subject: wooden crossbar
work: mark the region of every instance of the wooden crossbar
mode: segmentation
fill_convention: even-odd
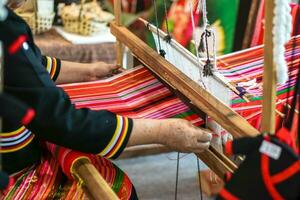
[[[247,136],[253,137],[258,135],[259,131],[252,126],[242,117],[230,108],[189,78],[161,56],[126,28],[118,25],[114,21],[111,25],[111,33],[121,42],[131,50],[131,51],[139,60],[142,63],[154,73],[169,86],[178,91],[191,101],[191,103],[208,115],[234,136],[236,138]],[[197,155],[200,159],[206,163],[221,179],[227,171],[232,172],[238,167],[233,162],[224,155],[218,152],[212,146],[208,150],[203,153]]]

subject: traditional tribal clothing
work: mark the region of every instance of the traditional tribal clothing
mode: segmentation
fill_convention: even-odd
[[[41,141],[45,140],[84,152],[98,154],[111,158],[116,158],[124,149],[130,136],[132,125],[131,119],[103,110],[97,112],[86,109],[75,109],[68,97],[61,89],[57,88],[51,78],[55,80],[59,74],[60,64],[59,59],[42,56],[33,41],[32,34],[28,26],[23,20],[8,9],[8,17],[6,21],[0,23],[0,39],[4,44],[4,77],[5,91],[26,103],[36,111],[36,117],[25,127],[20,127],[19,122],[4,121],[4,133],[2,133],[1,152],[3,159],[3,169],[10,174],[17,172],[25,168],[22,176],[12,175],[10,187],[0,197],[11,199],[38,199],[56,194],[52,191],[58,191],[60,186],[65,188],[62,172],[58,167],[58,162],[48,153],[40,154],[46,149],[41,146]],[[117,193],[121,199],[135,199],[136,195],[133,187],[129,179],[122,171],[105,159],[96,156],[88,155],[91,161]],[[65,197],[73,199],[85,198],[76,183],[71,183],[72,187],[66,190]],[[71,155],[67,149],[64,155]],[[72,162],[71,167],[67,170],[72,170]]]
[[[36,199],[84,199],[88,198],[80,186],[76,182],[66,178],[62,171],[58,162],[53,158],[49,152],[44,152],[40,163],[26,169],[25,169],[11,177],[8,189],[0,194],[0,199],[18,199],[16,200],[25,199],[23,200]],[[104,158],[97,156],[90,156],[91,161],[103,177],[116,193],[120,199],[128,199],[131,197],[135,200],[135,191],[127,175],[112,163]]]
[[[21,127],[17,124],[11,123],[4,121],[4,133],[1,134],[6,142],[1,144],[3,147],[1,151],[3,154],[4,170],[10,173],[16,172],[37,162],[40,158],[40,153],[41,149],[38,140],[43,139],[70,148],[89,153],[99,154],[111,158],[116,158],[123,150],[129,138],[132,126],[132,120],[112,113],[104,110],[96,112],[86,109],[75,109],[64,92],[55,86],[50,77],[54,79],[59,75],[60,63],[59,59],[46,57],[41,55],[39,50],[34,44],[30,29],[26,23],[19,17],[9,10],[9,14],[6,22],[1,22],[0,27],[1,33],[0,38],[4,45],[5,90],[10,94],[20,99],[36,110],[37,115],[32,122],[25,127]],[[42,91],[49,90],[49,92]]]

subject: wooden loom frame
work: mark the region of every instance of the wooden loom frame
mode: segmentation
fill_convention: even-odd
[[[243,118],[230,108],[224,104],[189,78],[157,53],[156,51],[151,48],[126,28],[121,25],[121,0],[114,0],[114,10],[116,19],[115,22],[111,23],[111,32],[117,39],[117,56],[118,60],[117,63],[121,63],[121,45],[123,44],[128,47],[131,51],[139,60],[142,63],[169,86],[174,90],[179,92],[189,99],[190,102],[205,113],[213,118],[218,123],[229,132],[233,134],[235,138],[246,136],[255,136],[259,134],[259,131],[253,127]],[[237,167],[232,161],[212,147],[210,147],[206,152],[196,155],[202,160],[220,177],[223,177],[226,171],[233,172]]]
[[[111,32],[117,37],[117,64],[121,66],[122,60],[122,44],[126,44],[135,56],[140,56],[140,61],[161,79],[176,91],[178,91],[191,101],[191,103],[209,115],[223,127],[236,137],[250,136],[251,137],[257,136],[260,133],[244,119],[235,112],[191,80],[174,66],[161,57],[157,52],[150,48],[141,40],[127,29],[121,26],[121,0],[114,0],[114,8],[116,19],[111,25]],[[264,55],[265,55],[264,74],[263,79],[264,83],[263,100],[263,122],[262,127],[263,131],[270,133],[274,133],[275,123],[275,108],[276,86],[276,70],[273,63],[273,43],[272,38],[267,37],[272,34],[272,23],[274,4],[274,0],[266,0],[266,23]],[[105,199],[112,200],[118,198],[92,164],[87,160],[81,159],[74,164],[75,171],[80,179],[85,182],[89,192],[95,193],[94,199]],[[196,155],[203,161],[221,178],[227,171],[232,172],[238,167],[232,161],[211,146],[206,152]]]

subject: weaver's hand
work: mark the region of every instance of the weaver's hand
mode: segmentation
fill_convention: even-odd
[[[60,72],[56,81],[57,84],[69,83],[78,82],[92,81],[97,80],[110,75],[117,73],[122,70],[117,66],[113,64],[109,64],[104,62],[86,63],[78,63],[66,61],[61,61],[61,68]]]
[[[120,71],[121,71],[120,67],[114,64],[110,64],[103,62],[97,62],[93,63],[87,64],[89,66],[87,66],[90,70],[90,75],[89,79],[90,81],[97,80],[106,76],[109,76],[119,72]]]
[[[145,144],[161,144],[166,145],[170,148],[182,152],[190,152],[199,153],[208,148],[212,137],[211,133],[207,130],[198,128],[194,126],[189,122],[185,120],[181,119],[165,119],[161,120],[147,119],[134,119],[132,133],[127,146],[131,146]]]
[[[166,145],[172,149],[182,152],[190,152],[199,153],[208,148],[210,144],[210,142],[212,138],[212,134],[207,130],[198,128],[192,125],[192,123],[188,121],[181,119],[168,119],[164,124],[164,129],[163,127],[162,131],[166,131],[161,133],[161,138],[159,139],[163,142],[162,143]]]

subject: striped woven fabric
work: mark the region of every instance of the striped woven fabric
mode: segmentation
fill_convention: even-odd
[[[42,159],[40,163],[27,169],[25,169],[18,173],[10,177],[10,181],[8,189],[4,191],[0,191],[0,200],[5,199],[9,200],[13,199],[18,200],[22,199],[26,200],[37,199],[37,200],[44,199],[74,199],[72,200],[88,199],[81,187],[76,182],[69,179],[64,175],[60,167],[60,164],[67,164],[71,162],[75,159],[82,156],[81,153],[68,150],[64,148],[58,150],[63,157],[70,160],[61,159],[61,163],[57,162],[54,158],[48,151],[43,153]],[[88,155],[89,158],[99,172],[116,193],[120,199],[126,200],[136,193],[133,190],[133,186],[128,176],[110,161],[98,156]]]
[[[107,109],[118,114],[134,118],[154,118],[159,119],[177,117],[188,119],[196,125],[200,125],[203,121],[194,113],[179,99],[173,94],[145,68],[138,67],[111,78],[94,82],[74,84],[62,85],[64,89],[70,96],[73,102],[78,108],[87,107],[97,110],[102,109]],[[221,73],[230,81],[245,88],[253,97],[250,102],[246,102],[232,92],[232,108],[245,118],[255,127],[259,129],[260,127],[261,112],[263,62],[263,48],[260,46],[251,49],[219,57],[218,62],[218,66]],[[283,85],[277,86],[277,110],[282,111],[287,100],[287,96],[292,96],[300,58],[300,37],[296,37],[287,45],[286,58],[289,68],[289,82]],[[288,88],[292,89],[288,95]]]
[[[154,77],[152,73],[144,67],[139,67],[132,69],[108,79],[86,83],[62,85],[63,89],[68,93],[72,101],[76,106],[77,108],[88,107],[95,110],[106,109],[121,115],[133,118],[151,118],[155,119],[174,118],[174,117],[187,119],[197,126],[201,125],[201,119],[193,112],[177,97],[165,86],[160,81]]]
[[[245,88],[253,97],[249,103],[246,102],[237,96],[233,94],[232,99],[232,108],[236,111],[250,122],[254,126],[259,129],[260,125],[262,104],[262,87],[263,65],[263,49],[261,45],[244,51],[235,53],[220,57],[218,61],[218,67],[221,73],[232,82],[233,82]],[[283,111],[288,99],[288,104],[292,99],[293,91],[298,71],[300,59],[300,35],[292,39],[286,46],[286,59],[289,69],[289,81],[282,85],[277,85],[277,110]],[[278,121],[277,126],[280,127],[280,121]],[[290,88],[290,93],[288,92]]]
[[[127,116],[133,118],[153,118],[157,119],[177,117],[187,119],[197,126],[202,125],[202,120],[165,86],[158,80],[144,67],[137,67],[110,78],[103,80],[85,83],[62,85],[65,91],[69,94],[72,101],[78,108],[88,107],[94,110],[106,109],[123,116]],[[240,84],[250,93],[254,95],[250,102],[245,102],[233,94],[232,97],[232,107],[253,125],[259,128],[261,112],[261,97],[262,91],[261,84],[263,56],[262,47],[257,47],[249,50],[228,55],[219,58],[218,62],[220,70],[228,79],[235,83]],[[75,182],[68,181],[64,177],[61,170],[58,170],[58,165],[48,153],[44,155],[41,164],[26,170],[21,177],[15,176],[15,182],[12,181],[9,192],[6,196],[10,199],[34,199],[33,193],[42,198],[44,196],[67,199],[84,199],[85,197],[82,190],[77,186]],[[123,191],[119,186],[129,185],[121,188],[128,188],[132,187],[127,176],[117,168],[110,162],[97,156],[92,156],[92,161],[101,173],[114,189],[120,189],[121,195],[125,194],[123,199],[127,199],[130,189]],[[300,38],[296,37],[295,42],[296,50],[292,50],[292,43],[287,46],[287,50],[286,57],[288,61],[290,72],[290,82],[284,85],[279,86],[277,90],[277,96],[278,108],[282,107],[286,101],[286,97],[292,94],[288,95],[287,88],[293,89],[295,82],[295,77],[298,71],[297,67],[300,60]],[[66,174],[68,169],[65,165],[70,165],[62,159],[72,151],[65,150],[60,156],[56,156],[61,164]],[[53,153],[53,148],[57,147],[50,147]]]

